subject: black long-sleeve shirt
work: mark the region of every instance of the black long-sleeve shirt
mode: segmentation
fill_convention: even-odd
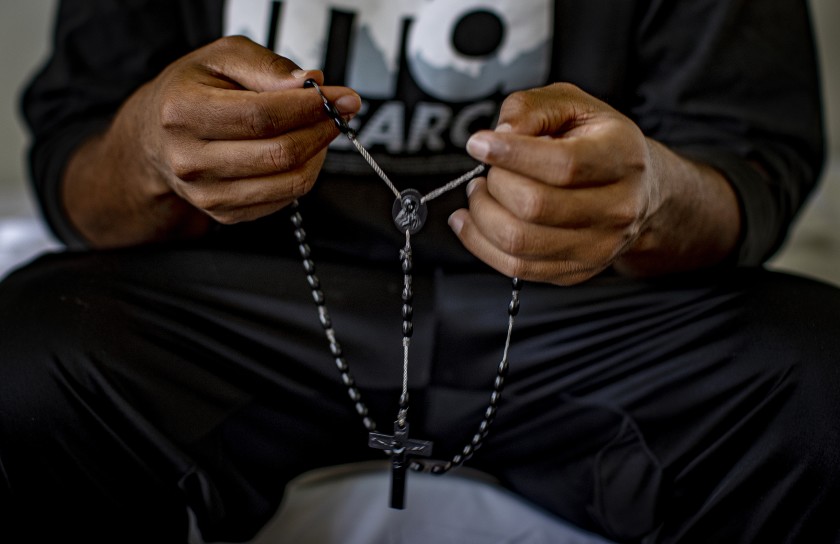
[[[53,55],[24,94],[24,114],[32,130],[31,173],[45,217],[57,236],[73,247],[85,244],[66,219],[57,190],[68,158],[84,139],[103,129],[125,98],[178,57],[225,34],[244,34],[308,68],[324,68],[328,84],[348,84],[360,92],[365,104],[353,127],[400,189],[428,190],[474,166],[462,149],[470,132],[492,126],[502,100],[512,91],[559,81],[573,82],[631,117],[647,135],[688,156],[720,169],[736,189],[745,221],[738,262],[747,266],[763,262],[781,245],[789,225],[818,179],[824,155],[818,77],[806,2],[798,0],[536,0],[485,3],[479,10],[468,0],[405,3],[374,0],[312,2],[303,0],[63,0],[58,11]],[[400,236],[390,222],[392,195],[346,142],[339,140],[332,146],[316,189],[303,200],[311,241],[347,257],[392,258]],[[445,225],[445,217],[465,201],[461,190],[433,202],[427,227],[414,244],[428,259],[464,263],[472,260]],[[218,229],[209,236],[255,247],[277,243],[276,217]]]

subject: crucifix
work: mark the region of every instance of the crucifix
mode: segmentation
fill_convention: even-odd
[[[390,451],[392,467],[391,490],[391,508],[403,510],[405,499],[406,475],[410,462],[409,456],[430,456],[432,452],[432,442],[428,441],[412,439],[409,438],[409,427],[406,421],[401,426],[399,421],[394,422],[394,436],[376,432],[369,432],[369,447]]]
[[[327,114],[392,193],[395,197],[391,212],[396,229],[405,235],[405,246],[399,251],[404,280],[402,292],[403,344],[403,380],[398,412],[393,435],[376,432],[376,424],[370,417],[344,357],[331,322],[312,258],[297,201],[294,200],[291,220],[309,286],[319,313],[319,318],[341,377],[369,435],[368,447],[383,450],[391,458],[392,468],[391,493],[391,508],[404,509],[407,471],[412,465],[411,456],[432,456],[432,441],[410,439],[407,413],[409,408],[408,395],[409,348],[413,330],[413,284],[412,276],[413,262],[411,237],[422,229],[428,217],[427,203],[453,190],[487,172],[489,165],[480,164],[468,172],[425,194],[411,188],[400,191],[359,141],[355,132],[333,104],[325,96],[315,80],[310,79],[304,83],[304,87],[315,89],[320,96]],[[518,312],[522,281],[515,276],[512,280],[512,291],[508,312],[509,316],[502,357],[498,367],[489,404],[477,430],[464,448],[449,461],[431,466],[430,473],[440,475],[468,460],[484,441],[497,410],[509,369],[508,359],[514,320]]]

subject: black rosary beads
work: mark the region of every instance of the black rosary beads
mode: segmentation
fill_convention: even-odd
[[[428,217],[427,202],[461,185],[483,173],[487,167],[483,164],[425,195],[414,189],[399,191],[356,137],[355,132],[342,117],[333,104],[328,101],[315,81],[309,79],[304,86],[316,89],[322,100],[327,114],[396,197],[392,210],[392,218],[397,229],[405,235],[405,245],[400,251],[400,262],[403,274],[402,306],[403,366],[402,390],[392,436],[377,431],[345,360],[330,319],[320,281],[316,272],[296,201],[291,219],[307,279],[329,346],[342,380],[355,407],[369,433],[368,444],[371,448],[383,450],[391,458],[392,472],[390,506],[399,509],[404,509],[407,469],[422,470],[427,468],[424,463],[412,459],[419,456],[428,457],[432,454],[432,442],[410,438],[408,417],[409,407],[408,376],[410,344],[414,330],[413,321],[413,256],[410,237],[422,229]],[[508,358],[514,321],[519,309],[519,299],[522,281],[513,277],[511,299],[508,309],[508,325],[502,358],[498,366],[488,406],[477,430],[468,444],[447,463],[429,462],[429,472],[441,475],[468,460],[483,443],[495,417],[509,369]]]

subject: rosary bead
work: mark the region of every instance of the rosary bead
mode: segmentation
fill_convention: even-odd
[[[324,329],[329,329],[332,327],[331,320],[329,316],[326,312],[319,312],[319,320],[321,324]]]
[[[349,366],[348,365],[343,357],[337,357],[336,359],[335,357],[335,362],[336,366],[341,373],[345,373],[349,370]]]
[[[515,316],[518,314],[520,305],[519,300],[518,298],[513,298],[510,303],[509,305],[508,312],[510,316]]]
[[[413,332],[413,294],[412,282],[413,262],[411,236],[422,228],[427,218],[427,202],[474,178],[489,167],[483,163],[477,168],[424,196],[415,189],[408,189],[400,193],[392,207],[392,215],[397,229],[405,235],[405,246],[400,251],[400,262],[404,277],[402,300],[404,363],[404,388],[399,400],[400,404],[393,436],[376,434],[376,423],[368,416],[368,409],[362,400],[362,394],[356,385],[332,326],[319,279],[315,273],[316,266],[311,257],[312,251],[308,244],[298,201],[293,199],[290,218],[309,287],[318,310],[318,315],[342,381],[366,429],[372,434],[368,445],[382,450],[392,458],[392,507],[402,508],[402,501],[395,498],[394,484],[400,483],[400,494],[404,492],[405,469],[424,470],[427,465],[408,458],[418,455],[430,455],[431,442],[408,439],[408,420],[409,402],[407,384],[409,346]],[[428,469],[434,474],[442,474],[470,459],[483,444],[497,412],[509,367],[507,358],[514,318],[520,310],[519,292],[524,284],[518,277],[511,278],[513,290],[508,308],[509,324],[504,354],[499,364],[489,402],[478,430],[462,450],[445,463],[428,463]],[[324,95],[315,80],[307,80],[304,87],[314,87],[321,97],[327,114],[358,149],[362,156],[396,194],[397,190],[357,140],[353,131],[337,109]],[[407,445],[414,449],[405,451]]]
[[[320,289],[320,284],[319,280],[316,275],[310,274],[308,275],[307,276],[307,281],[310,287],[310,288],[315,290]]]

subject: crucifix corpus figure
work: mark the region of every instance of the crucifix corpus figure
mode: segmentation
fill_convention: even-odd
[[[369,433],[369,447],[389,451],[392,465],[391,494],[391,508],[398,509],[404,509],[405,498],[406,476],[410,461],[410,456],[420,456],[429,457],[432,452],[433,442],[409,438],[409,425],[405,421],[401,426],[399,421],[394,422],[394,435],[389,435],[376,432]]]

